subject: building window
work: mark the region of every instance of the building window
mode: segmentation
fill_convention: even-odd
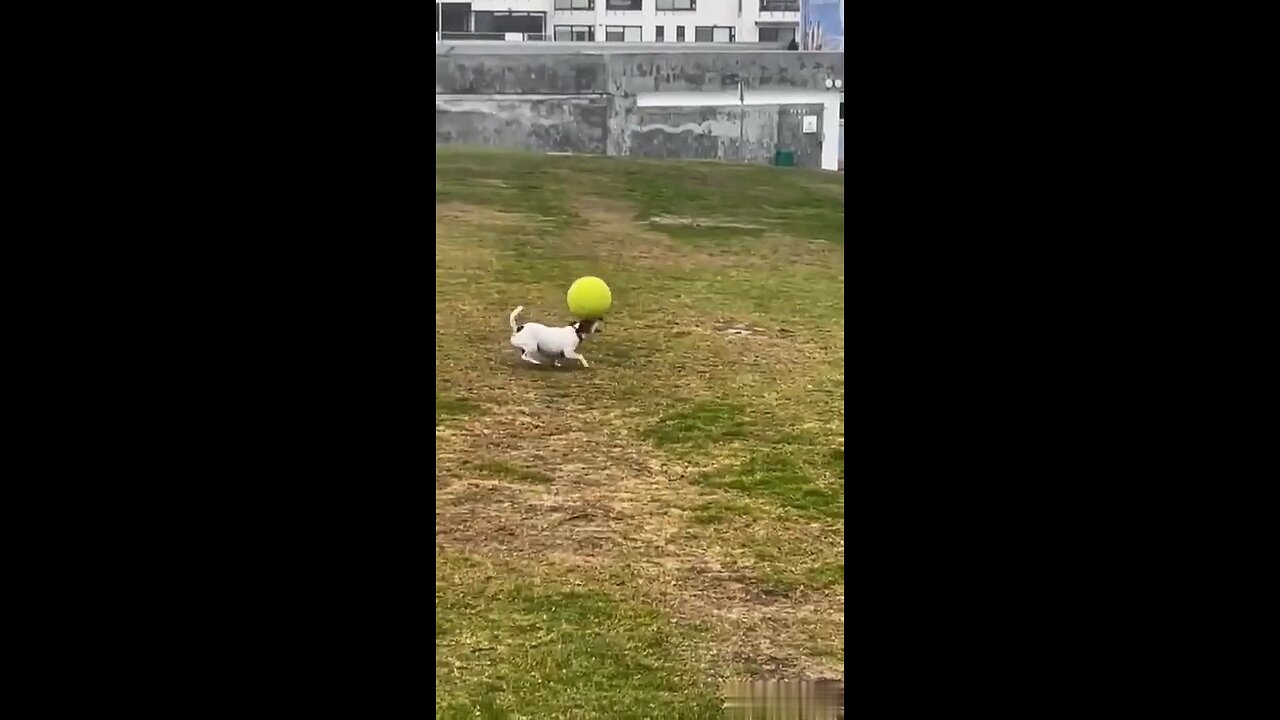
[[[796,26],[763,26],[759,28],[758,37],[759,42],[776,43],[782,45],[788,44],[791,40],[796,39],[797,34],[797,30]]]
[[[441,30],[447,32],[469,32],[471,28],[471,3],[441,3]]]
[[[695,42],[735,42],[735,29],[731,27],[717,26],[699,26],[695,28]]]
[[[475,11],[474,16],[474,31],[478,33],[493,33],[497,34],[516,33],[540,35],[544,32],[545,24],[544,12],[501,12]]]
[[[765,12],[799,12],[800,8],[800,0],[760,0],[759,7],[760,11]]]
[[[641,26],[606,26],[605,30],[606,34],[606,41],[611,42],[641,42],[642,38],[642,30]]]
[[[606,9],[614,11],[642,11],[642,0],[606,0]]]
[[[594,41],[594,27],[589,25],[556,25],[554,28],[554,39],[558,42],[589,42]]]
[[[665,36],[665,26],[655,26],[655,42],[664,42]]]
[[[594,0],[555,0],[555,9],[560,10],[594,10]]]
[[[686,30],[685,26],[676,26],[676,42],[685,42],[686,38]]]
[[[692,11],[697,9],[696,0],[656,0],[656,10],[663,11]]]

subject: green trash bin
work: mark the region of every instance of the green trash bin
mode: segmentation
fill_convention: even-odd
[[[775,153],[774,164],[780,167],[794,167],[795,163],[795,150],[776,149]]]

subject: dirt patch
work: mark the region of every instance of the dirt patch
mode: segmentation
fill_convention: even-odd
[[[554,219],[525,213],[504,211],[482,206],[454,202],[436,205],[436,221],[437,237],[444,224],[446,231],[454,224],[489,227],[513,227],[526,228],[539,223],[553,220]],[[501,185],[499,181],[491,182]]]
[[[679,226],[699,228],[703,227],[714,228],[730,228],[763,230],[766,226],[754,224],[737,223],[722,219],[708,218],[694,218],[660,215],[650,218],[649,222],[659,225]]]
[[[611,261],[636,267],[742,269],[776,266],[783,257],[787,262],[826,267],[843,258],[826,243],[798,239],[769,232],[765,226],[724,220],[660,216],[646,220],[636,220],[634,208],[626,203],[584,194],[578,198],[573,211],[586,222],[584,227],[576,228],[570,236],[575,246],[599,248],[606,251]],[[693,243],[681,241],[657,229],[662,227],[751,231],[753,235],[712,243]],[[795,252],[798,244],[804,246],[804,252]]]

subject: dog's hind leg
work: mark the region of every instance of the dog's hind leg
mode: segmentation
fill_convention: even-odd
[[[521,355],[521,359],[534,364],[542,364],[540,360],[535,359],[527,350]]]

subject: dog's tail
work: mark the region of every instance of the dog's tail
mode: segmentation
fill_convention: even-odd
[[[517,306],[511,313],[509,317],[509,323],[513,333],[519,331],[516,321],[516,318],[523,309],[523,306]]]

